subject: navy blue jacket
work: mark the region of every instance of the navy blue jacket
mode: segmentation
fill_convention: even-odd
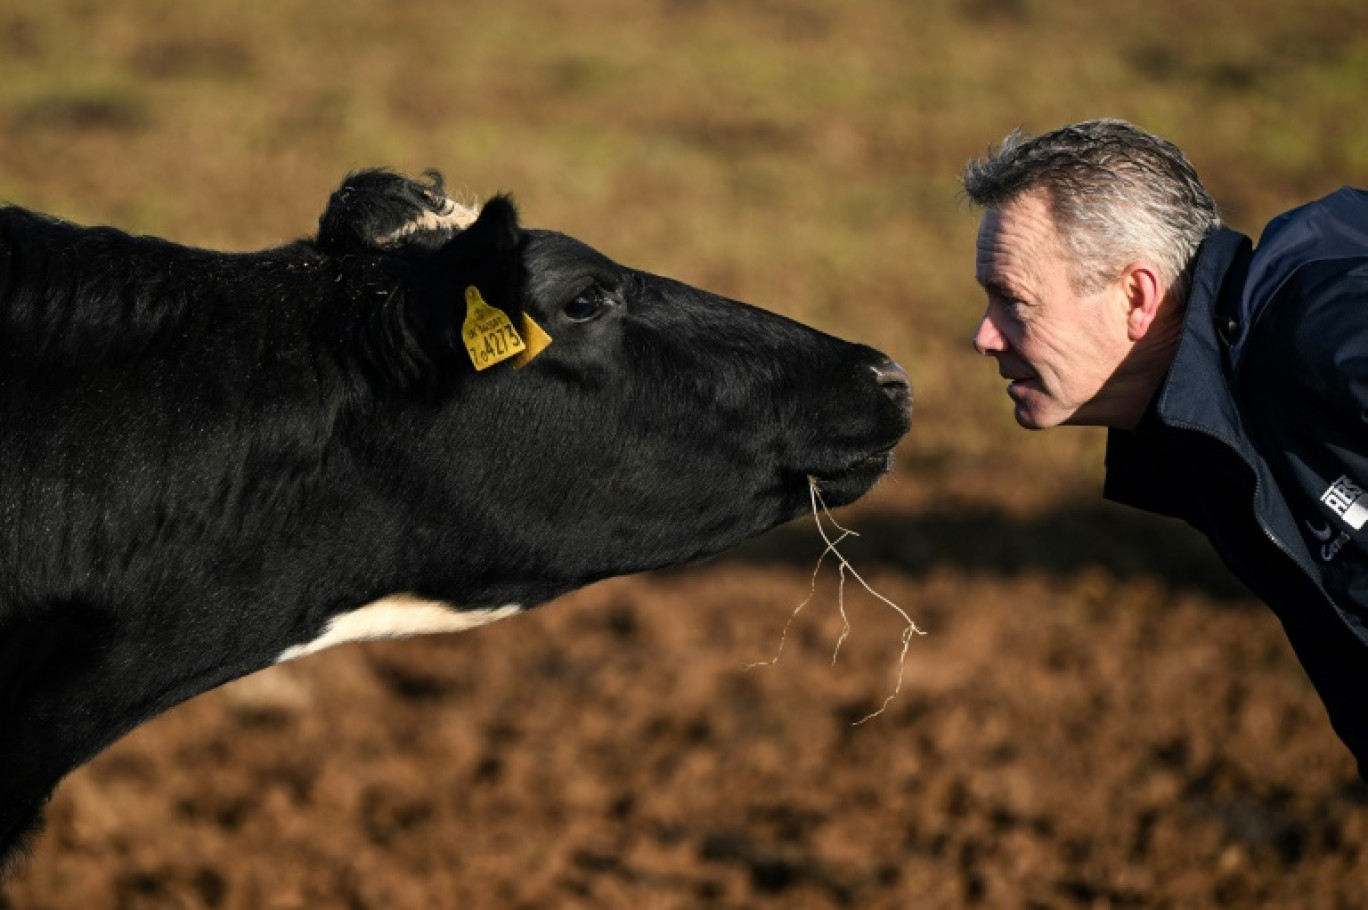
[[[1266,227],[1256,251],[1245,236],[1225,228],[1207,239],[1199,252],[1182,333],[1172,366],[1150,409],[1134,431],[1112,430],[1108,435],[1106,498],[1184,520],[1206,534],[1230,569],[1274,610],[1326,707],[1333,727],[1357,759],[1361,776],[1368,778],[1368,481],[1368,193],[1348,188],[1278,217]]]

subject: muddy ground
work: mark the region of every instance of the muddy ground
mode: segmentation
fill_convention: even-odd
[[[906,471],[842,519],[864,534],[848,550],[863,577],[906,609],[927,634],[911,639],[900,692],[882,715],[855,727],[895,686],[901,622],[882,602],[847,588],[851,634],[831,663],[840,628],[835,568],[829,565],[774,667],[744,668],[773,654],[788,613],[806,597],[820,539],[801,521],[707,565],[601,584],[534,613],[465,635],[351,646],[262,673],[200,698],[136,732],[63,784],[49,813],[49,829],[24,873],[0,893],[0,908],[154,908],[501,908],[608,907],[1361,908],[1368,905],[1368,798],[1272,616],[1227,579],[1197,540],[1165,523],[1090,504],[1035,515],[965,502],[920,503]]]

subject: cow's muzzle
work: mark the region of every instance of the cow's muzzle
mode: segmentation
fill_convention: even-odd
[[[909,421],[913,398],[909,377],[904,369],[894,361],[890,359],[882,363],[871,367],[882,390],[904,413]]]
[[[840,468],[808,475],[810,480],[816,482],[827,504],[832,506],[853,502],[870,489],[881,477],[892,469],[894,448],[910,428],[913,396],[909,379],[905,370],[893,360],[886,358],[880,362],[870,366],[880,390],[895,407],[891,410],[883,409],[882,425],[865,451],[856,451]]]

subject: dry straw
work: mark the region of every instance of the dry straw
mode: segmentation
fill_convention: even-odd
[[[773,659],[747,664],[746,670],[776,664],[780,658],[790,628],[795,618],[816,595],[817,578],[828,554],[834,554],[838,562],[839,585],[838,590],[838,606],[843,626],[833,651],[832,662],[834,666],[842,645],[852,630],[844,601],[844,591],[847,572],[854,577],[867,592],[896,611],[906,624],[901,637],[902,645],[898,661],[897,681],[893,690],[878,709],[852,724],[858,726],[883,713],[901,690],[905,660],[913,634],[926,635],[901,607],[872,588],[853,567],[837,547],[848,537],[858,537],[858,533],[839,524],[831,514],[822,497],[816,478],[809,476],[810,497],[815,524],[826,546],[818,560],[812,576],[810,593],[791,613],[783,629],[778,647]],[[833,540],[822,520],[823,514],[840,535]]]

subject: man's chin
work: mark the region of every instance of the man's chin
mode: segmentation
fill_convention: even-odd
[[[1042,430],[1056,427],[1066,422],[1068,415],[1060,414],[1057,410],[1041,407],[1041,402],[1028,399],[1019,399],[1015,400],[1014,417],[1017,423],[1022,427],[1029,430]]]
[[[1057,423],[1042,422],[1031,410],[1020,405],[1018,405],[1014,413],[1015,421],[1023,428],[1029,430],[1043,430],[1057,425]]]
[[[1057,421],[1048,421],[1042,407],[1038,390],[1030,386],[1027,381],[1019,380],[1008,384],[1007,393],[1014,403],[1014,418],[1021,427],[1031,430],[1039,430],[1054,426]]]

